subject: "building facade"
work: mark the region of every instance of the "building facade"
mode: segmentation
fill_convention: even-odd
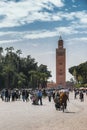
[[[65,87],[66,83],[66,48],[65,50],[64,45],[61,35],[58,41],[58,48],[56,48],[56,85],[58,86]]]

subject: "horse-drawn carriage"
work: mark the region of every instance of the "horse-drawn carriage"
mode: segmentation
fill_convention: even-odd
[[[54,99],[55,105],[56,110],[62,110],[64,113],[65,108],[66,110],[67,104],[67,100],[69,100],[69,94],[68,93],[64,91],[64,93],[62,90],[61,92],[57,92],[57,94],[56,94]]]

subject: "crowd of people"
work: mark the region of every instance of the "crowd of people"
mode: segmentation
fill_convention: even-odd
[[[24,89],[21,91],[17,89],[9,90],[11,89],[5,89],[1,91],[1,97],[2,101],[3,101],[7,102],[20,100],[22,98],[23,101],[28,101],[29,99],[29,92],[28,91]]]
[[[26,102],[27,102],[31,99],[33,105],[43,105],[43,101],[42,100],[44,95],[44,97],[48,97],[48,101],[51,102],[52,98],[54,102],[58,105],[59,99],[60,101],[60,105],[63,101],[66,109],[67,103],[68,95],[66,100],[65,93],[63,92],[59,92],[58,90],[52,91],[48,90],[50,91],[46,91],[44,88],[43,92],[41,89],[35,90],[31,92],[28,90],[24,89],[20,90],[16,89],[11,90],[9,89],[5,89],[1,91],[1,97],[2,101],[8,102],[13,101],[23,100],[21,101]],[[57,103],[56,101],[57,99]]]
[[[78,95],[81,102],[84,101],[84,95],[85,93],[87,97],[87,90],[83,89],[74,89],[74,99],[78,99],[77,98]]]
[[[55,90],[57,89],[53,90],[49,90],[51,89],[47,90],[43,89],[44,90],[40,89],[30,91],[27,89],[21,89],[23,90],[15,89],[12,90],[8,89],[3,89],[0,94],[1,96],[2,101],[8,102],[12,101],[16,101],[20,100],[20,101],[22,100],[24,102],[29,102],[27,101],[31,100],[33,105],[43,105],[43,97],[48,97],[48,101],[51,102],[51,100],[53,100],[55,104],[55,107],[59,109],[60,109],[63,104],[64,104],[64,106],[65,110],[67,106],[67,102],[69,99],[69,91],[64,90],[66,89],[60,90]],[[79,95],[79,99],[82,101],[84,101],[84,91],[78,89],[74,89],[74,98],[77,99],[77,95]],[[85,91],[86,95],[87,95],[87,94]]]

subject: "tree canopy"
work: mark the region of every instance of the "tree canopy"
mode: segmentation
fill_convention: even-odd
[[[14,52],[14,48],[12,47],[8,47],[5,49],[6,53],[7,54],[3,56],[3,49],[4,48],[0,47],[0,86],[1,90],[3,88],[21,88],[28,87],[26,88],[32,87],[30,88],[35,88],[39,87],[40,84],[42,87],[46,87],[48,78],[51,77],[51,71],[48,70],[47,66],[42,64],[38,66],[38,62],[36,62],[34,58],[31,58],[31,55],[29,55],[26,57],[21,57],[22,51],[20,50],[16,50],[18,51]]]
[[[69,68],[69,72],[73,75],[77,83],[84,84],[84,85],[87,84],[87,61],[83,63],[82,63],[77,66],[72,66],[74,67]]]

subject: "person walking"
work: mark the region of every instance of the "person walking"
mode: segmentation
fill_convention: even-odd
[[[51,101],[51,97],[52,95],[50,91],[48,93],[48,99],[50,103]]]
[[[6,89],[5,92],[5,102],[8,102],[8,89]]]
[[[37,94],[38,96],[38,104],[39,102],[40,100],[40,105],[42,105],[42,93],[41,89],[39,89]]]
[[[25,101],[25,97],[26,99],[25,93],[26,95],[25,88],[22,92],[22,99],[24,103]]]
[[[83,100],[84,102],[84,95],[82,91],[81,91],[79,96],[82,103]]]

